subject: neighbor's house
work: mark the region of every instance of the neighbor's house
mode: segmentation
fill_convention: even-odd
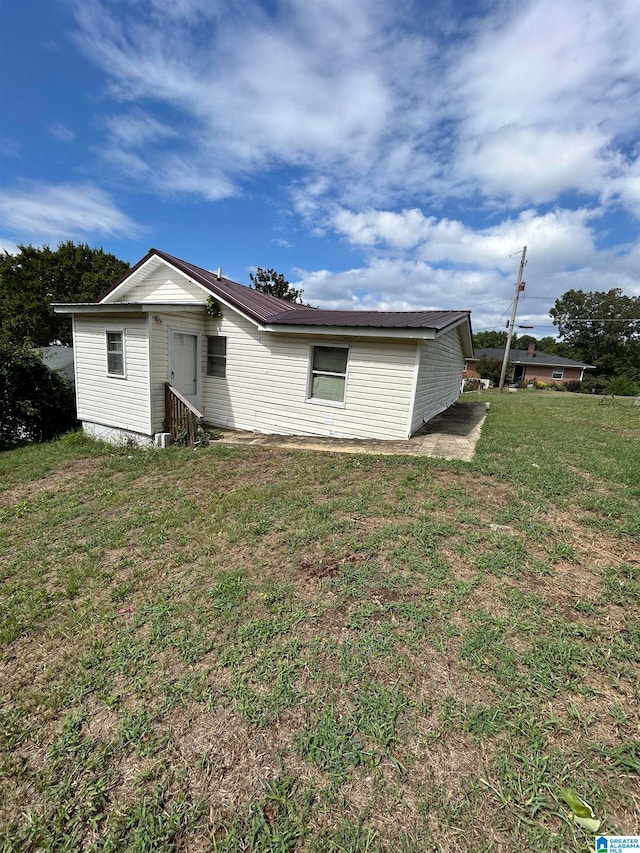
[[[175,392],[200,414],[205,424],[266,433],[404,440],[457,400],[464,361],[473,355],[470,319],[468,311],[371,312],[322,310],[284,301],[234,282],[153,248],[95,303],[55,304],[56,312],[72,314],[78,416],[86,432],[102,439],[148,441],[167,431],[168,403]]]
[[[39,347],[38,350],[42,356],[45,364],[51,369],[60,372],[70,383],[75,384],[74,356],[74,352],[72,347],[61,345],[51,345],[46,347]]]
[[[515,383],[532,382],[536,380],[548,383],[565,383],[569,381],[582,381],[586,369],[594,369],[595,366],[535,350],[535,344],[531,344],[527,351],[511,349],[509,355],[509,363],[512,367],[513,374],[511,382]],[[466,359],[464,378],[479,378],[477,363],[481,358],[487,358],[503,361],[505,350],[497,348],[475,349],[473,357]]]

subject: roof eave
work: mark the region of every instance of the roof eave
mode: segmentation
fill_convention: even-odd
[[[174,310],[201,312],[206,305],[206,301],[198,302],[193,301],[188,303],[165,302],[161,303],[152,302],[138,303],[51,303],[54,313],[63,314],[85,314],[104,315],[118,313],[144,313],[176,311]]]
[[[334,326],[315,324],[271,324],[267,320],[264,325],[265,331],[273,333],[321,336],[388,338],[411,340],[434,340],[438,331],[432,328],[406,328],[351,326]]]

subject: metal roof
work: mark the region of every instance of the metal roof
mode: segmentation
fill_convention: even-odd
[[[470,311],[339,311],[319,309],[283,300],[261,292],[223,277],[218,278],[217,273],[202,268],[169,254],[152,248],[147,254],[99,298],[101,302],[154,256],[164,260],[202,286],[212,294],[238,308],[252,319],[262,324],[290,326],[357,327],[378,329],[428,329],[439,331],[466,319],[470,325]]]
[[[394,328],[402,329],[413,328],[429,328],[439,331],[458,321],[469,317],[470,312],[466,311],[356,311],[313,309],[300,307],[293,313],[287,313],[268,319],[271,326],[280,324],[309,326],[314,325],[346,327]]]
[[[255,320],[263,323],[275,315],[296,311],[296,305],[292,303],[261,292],[223,277],[218,280],[217,273],[199,267],[162,251],[152,249],[147,256],[140,263],[145,262],[150,256],[155,255],[163,259],[205,287],[213,294],[229,302],[242,310]]]

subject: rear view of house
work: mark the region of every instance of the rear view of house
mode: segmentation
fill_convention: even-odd
[[[173,393],[200,414],[205,425],[269,433],[354,438],[405,439],[457,400],[464,361],[473,355],[469,311],[370,312],[321,310],[283,301],[153,249],[96,303],[55,305],[55,311],[72,314],[78,414],[86,433],[109,440],[147,442],[167,430],[167,394]]]

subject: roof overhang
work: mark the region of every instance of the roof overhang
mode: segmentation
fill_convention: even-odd
[[[459,326],[461,332],[464,354],[472,351],[472,336],[469,318],[465,316],[454,321],[441,329],[425,327],[421,328],[413,328],[353,326],[305,325],[298,324],[272,323],[266,322],[264,326],[265,331],[273,333],[314,336],[330,336],[356,338],[395,339],[411,341],[422,340],[436,340]]]
[[[178,303],[154,303],[150,302],[140,303],[52,303],[54,312],[60,314],[80,314],[103,315],[128,313],[129,314],[139,314],[177,311],[200,312],[206,307],[206,300],[200,302]]]
[[[390,338],[410,340],[422,339],[421,340],[435,339],[437,334],[436,329],[403,328],[343,326],[313,325],[292,325],[282,323],[272,324],[266,322],[264,326],[265,331],[273,333],[298,335],[383,338]]]

